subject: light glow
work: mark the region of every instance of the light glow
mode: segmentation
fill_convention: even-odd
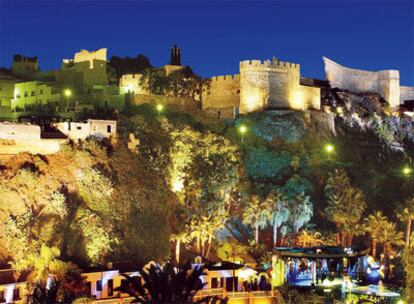
[[[164,106],[161,104],[157,104],[156,107],[156,109],[159,113],[163,111],[164,110]]]
[[[72,95],[72,91],[70,89],[66,89],[64,90],[64,94],[66,97],[70,97]]]
[[[334,146],[331,144],[326,144],[325,147],[325,151],[330,154],[334,152]]]
[[[411,174],[413,171],[413,169],[407,165],[402,169],[402,173],[406,176],[412,175]]]

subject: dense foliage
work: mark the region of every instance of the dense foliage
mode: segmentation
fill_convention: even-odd
[[[294,128],[295,136],[288,136],[289,128],[283,125],[288,116],[294,118],[287,125],[305,123],[299,114],[270,119],[272,131],[266,129],[270,117],[254,114],[235,121],[214,121],[198,113],[187,114],[177,107],[169,106],[159,114],[152,105],[145,104],[138,107],[132,107],[122,114],[119,127],[120,135],[117,144],[89,140],[77,145],[64,147],[63,151],[55,155],[42,156],[24,155],[11,156],[1,161],[0,198],[0,259],[3,264],[10,263],[17,269],[30,271],[37,274],[57,268],[64,269],[75,263],[81,267],[128,259],[142,265],[150,260],[162,261],[174,257],[176,261],[196,255],[246,260],[248,255],[261,263],[273,246],[293,245],[304,246],[323,244],[359,245],[372,248],[372,254],[388,266],[405,246],[403,264],[408,270],[411,264],[411,224],[414,217],[412,206],[414,179],[401,174],[401,169],[413,155],[410,149],[404,154],[389,149],[376,134],[347,128],[338,124],[337,136],[302,126]],[[139,139],[138,153],[128,150],[125,145],[131,132]],[[238,127],[243,124],[249,128],[241,144]],[[334,153],[328,155],[323,147],[328,141],[336,147]],[[160,71],[148,70],[152,77]],[[41,276],[34,276],[34,281],[41,281]],[[390,278],[397,272],[387,271]],[[170,91],[172,82],[166,88]]]

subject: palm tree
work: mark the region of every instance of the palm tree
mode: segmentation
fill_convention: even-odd
[[[302,228],[305,223],[309,222],[313,214],[313,206],[309,196],[304,195],[304,193],[297,195],[289,200],[289,206],[290,212],[289,221],[291,225],[294,232],[297,233],[301,227]]]
[[[380,230],[383,225],[387,222],[387,218],[383,215],[382,211],[377,211],[377,212],[371,215],[370,215],[364,220],[365,224],[365,230],[370,234],[372,241],[372,246],[371,244],[372,249],[371,252],[373,257],[376,258],[377,246],[377,244],[379,240],[379,236],[381,232]]]
[[[319,246],[323,244],[323,242],[321,233],[317,232],[309,232],[305,230],[302,230],[298,236],[298,244],[303,247],[308,247],[308,246],[312,247]]]
[[[192,269],[190,263],[186,263],[179,271],[175,271],[174,267],[169,263],[162,267],[154,263],[150,263],[140,271],[140,277],[132,277],[126,274],[122,275],[127,279],[127,283],[120,286],[116,290],[126,293],[135,298],[131,303],[157,304],[178,303],[182,304],[199,303],[220,303],[224,304],[228,301],[216,297],[204,297],[198,300],[195,297],[198,291],[202,289],[204,285],[199,278],[203,275],[203,268]]]
[[[170,240],[174,242],[175,242],[175,255],[176,263],[179,264],[180,262],[180,250],[181,244],[184,244],[190,241],[191,239],[190,232],[189,234],[188,230],[184,230],[184,231],[174,234],[170,237]],[[186,229],[188,229],[187,226]]]
[[[272,216],[270,200],[266,200],[262,201],[258,196],[254,195],[248,203],[243,214],[243,223],[248,225],[254,228],[255,232],[255,241],[257,245],[259,241],[259,228],[265,228]]]
[[[278,229],[282,224],[288,220],[290,213],[290,211],[287,205],[286,197],[284,196],[282,192],[278,191],[275,193],[271,193],[267,199],[271,205],[273,230],[273,247],[277,246]]]
[[[406,222],[405,244],[405,248],[410,246],[410,242],[411,232],[412,222],[414,219],[414,197],[407,199],[405,203],[404,202],[404,207],[399,211],[397,215],[399,219],[403,222]]]
[[[380,226],[378,238],[379,243],[380,241],[383,245],[383,253],[384,257],[387,257],[394,246],[399,246],[404,244],[404,240],[403,233],[397,230],[397,228],[396,223],[391,222],[387,220]]]
[[[352,238],[357,233],[353,229],[360,221],[366,207],[366,205],[363,194],[360,190],[352,186],[344,170],[336,170],[334,174],[331,174],[327,181],[327,184],[325,188],[325,194],[328,200],[328,205],[324,212],[326,218],[336,224],[338,231],[337,242],[343,246],[352,243]]]

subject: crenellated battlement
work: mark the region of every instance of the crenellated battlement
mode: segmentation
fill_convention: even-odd
[[[287,61],[282,61],[276,58],[271,59],[273,60],[249,60],[241,61],[240,64],[240,69],[247,68],[276,68],[281,69],[279,68],[288,69],[299,69],[300,65],[296,63],[286,62]]]
[[[239,81],[240,79],[240,75],[238,74],[233,74],[235,75],[230,74],[229,75],[225,75],[215,76],[211,77],[211,81],[214,82],[232,81]]]

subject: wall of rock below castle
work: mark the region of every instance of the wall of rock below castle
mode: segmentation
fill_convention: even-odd
[[[263,62],[255,60],[251,61],[245,61],[240,63],[240,113],[242,114],[274,108],[280,108],[300,110],[305,110],[311,108],[320,109],[320,88],[310,87],[300,85],[300,68],[298,64],[289,63],[277,61],[267,61]]]
[[[240,99],[240,75],[226,75],[224,76],[218,76],[211,78],[210,87],[203,89],[202,100],[202,109],[208,113],[221,118],[229,118],[234,116],[235,108],[239,107]]]

